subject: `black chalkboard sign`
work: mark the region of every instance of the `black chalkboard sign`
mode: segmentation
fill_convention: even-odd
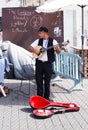
[[[2,18],[0,16],[0,33],[2,30]]]
[[[38,33],[37,31],[40,26],[46,26],[49,30],[50,36],[54,38],[59,42],[62,42],[63,40],[63,13],[62,11],[54,13],[49,13],[47,14],[43,13],[39,13],[35,12],[36,7],[20,7],[18,8],[3,8],[2,11],[2,19],[3,35],[3,41],[8,40],[14,43],[27,49],[27,48],[34,40],[38,38]]]

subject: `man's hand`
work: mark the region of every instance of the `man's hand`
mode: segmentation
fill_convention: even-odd
[[[55,44],[54,49],[57,53],[60,53],[60,47],[57,45],[56,46]]]
[[[39,55],[40,51],[36,49],[34,49],[33,52],[38,55]]]

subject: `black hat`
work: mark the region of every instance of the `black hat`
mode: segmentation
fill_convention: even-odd
[[[40,27],[38,31],[39,32],[47,32],[48,34],[48,29],[45,27]]]

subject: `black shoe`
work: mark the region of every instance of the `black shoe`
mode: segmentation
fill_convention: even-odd
[[[50,101],[53,102],[53,99],[44,97],[45,99]]]
[[[8,94],[9,93],[9,89],[8,88],[4,86],[3,91],[4,89],[5,94]],[[1,89],[0,91],[0,95],[2,95]]]

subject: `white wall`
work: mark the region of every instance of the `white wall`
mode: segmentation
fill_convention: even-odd
[[[70,44],[74,46],[80,46],[82,45],[81,41],[82,29],[82,15],[81,8],[78,8],[78,9],[74,11],[70,10],[65,10],[64,13],[64,40],[70,39],[68,40],[70,40]],[[88,11],[86,10],[84,10],[84,46],[87,46],[88,44]]]
[[[70,41],[70,45],[73,45],[71,46],[76,45],[76,39],[77,41],[76,37],[75,33],[76,35],[76,12],[71,10],[65,10],[64,13],[64,20],[63,18],[64,24],[64,41],[69,40]],[[72,48],[68,48],[69,50],[69,52],[73,52]]]
[[[74,42],[74,35],[73,37],[74,33],[73,28],[74,24],[73,17],[73,11],[69,10],[65,10],[67,11],[64,11],[64,20],[63,18],[64,24],[64,41],[68,40],[68,38],[71,44],[72,46]],[[75,31],[75,28],[74,29]]]

